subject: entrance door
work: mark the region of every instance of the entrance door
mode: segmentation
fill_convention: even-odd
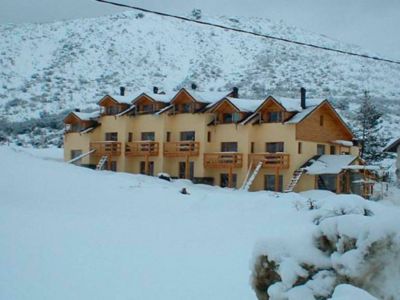
[[[179,168],[178,177],[182,179],[188,179],[193,180],[194,176],[194,163],[193,161],[189,162],[189,178],[186,178],[186,162],[182,161],[183,162],[179,162]]]

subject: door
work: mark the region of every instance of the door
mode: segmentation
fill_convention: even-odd
[[[183,162],[179,162],[179,166],[178,177],[182,179],[188,179],[193,180],[194,176],[194,163],[193,161],[189,162],[189,171],[188,178],[186,178],[186,162],[182,161]]]

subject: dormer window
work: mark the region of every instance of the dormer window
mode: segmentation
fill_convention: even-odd
[[[234,112],[232,113],[222,113],[222,123],[237,123],[240,119],[241,116],[239,112]]]
[[[138,112],[148,113],[152,113],[153,111],[153,105],[151,104],[145,104],[147,105],[142,105],[138,106]]]
[[[192,104],[190,103],[185,103],[181,105],[181,112],[185,113],[189,113],[192,112]]]
[[[107,115],[114,115],[119,113],[120,111],[120,107],[116,106],[108,106],[104,108],[104,114]]]
[[[270,123],[275,123],[282,122],[283,118],[283,113],[279,111],[272,111],[267,113],[267,122]]]

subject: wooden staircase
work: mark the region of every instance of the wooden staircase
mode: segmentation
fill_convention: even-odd
[[[284,191],[285,193],[292,192],[295,187],[300,179],[302,175],[303,175],[305,170],[303,169],[297,169],[293,174],[293,176],[287,187]]]
[[[96,167],[96,170],[101,170],[105,167],[104,166],[108,159],[108,156],[104,155],[105,156],[102,156],[98,163]]]
[[[263,161],[259,161],[254,170],[252,174],[250,175],[253,164],[253,161],[252,161],[249,168],[248,172],[241,188],[241,190],[248,191],[255,179],[261,168],[263,164]]]

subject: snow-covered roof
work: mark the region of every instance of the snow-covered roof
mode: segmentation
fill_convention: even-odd
[[[100,116],[100,112],[98,111],[93,112],[89,113],[81,112],[74,112],[76,111],[72,112],[74,114],[80,119],[83,121],[89,121],[98,118]]]
[[[389,145],[385,147],[383,151],[386,152],[397,152],[397,149],[400,145],[400,138],[395,138],[391,140],[388,144]]]
[[[131,111],[135,108],[135,105],[132,105],[127,109],[118,114],[117,113],[117,117],[122,116]]]
[[[131,102],[135,97],[131,95],[109,95],[110,97],[114,99],[118,102],[122,104],[127,104],[131,103]]]
[[[287,111],[294,112],[299,112],[303,111],[302,107],[301,106],[301,100],[298,98],[289,98],[277,96],[270,96],[272,97],[280,103]],[[306,101],[306,109],[310,107],[314,107],[317,106],[325,100],[326,99],[317,99],[307,98]]]
[[[346,167],[345,167],[342,169],[353,170],[364,170],[375,171],[379,171],[380,169],[380,167],[379,166],[369,165],[351,165]]]
[[[344,169],[350,165],[356,158],[356,156],[350,155],[322,155],[316,159],[312,161],[310,165],[304,168],[307,174],[313,175],[326,174],[338,174]]]
[[[218,92],[213,91],[205,92],[188,90],[187,92],[194,98],[198,101],[201,102],[206,103],[213,104],[224,98],[230,94],[231,92],[232,91],[226,92],[228,91]]]
[[[226,99],[227,99],[241,111],[244,112],[254,112],[264,101],[265,100],[253,99],[246,99],[240,98],[226,97]]]
[[[166,111],[167,111],[173,108],[173,105],[169,105],[163,108],[157,112],[156,111],[155,115],[159,115],[165,112]]]
[[[353,142],[352,141],[342,140],[333,140],[335,141],[331,141],[331,143],[344,146],[349,147],[353,146]]]
[[[292,118],[285,122],[285,124],[296,124],[300,122],[310,114],[317,106],[310,106],[312,107],[307,107],[307,108],[299,112],[292,117]]]
[[[169,103],[173,98],[176,94],[177,93],[172,93],[170,92],[163,94],[158,93],[156,94],[152,92],[150,93],[143,93],[145,94],[151,98],[158,102]]]

